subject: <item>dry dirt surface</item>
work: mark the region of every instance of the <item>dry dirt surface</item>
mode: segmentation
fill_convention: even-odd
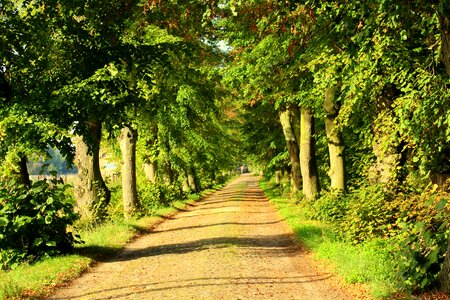
[[[284,299],[356,299],[336,286],[336,281],[333,276],[317,269],[309,254],[302,250],[292,239],[292,233],[258,187],[256,177],[245,173],[223,189],[196,203],[157,226],[151,233],[142,236],[130,244],[117,256],[97,265],[78,279],[74,280],[70,285],[57,291],[50,299]]]

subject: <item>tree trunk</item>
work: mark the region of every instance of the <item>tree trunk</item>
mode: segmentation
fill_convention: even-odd
[[[150,132],[149,137],[146,141],[146,150],[145,148],[146,154],[144,160],[143,166],[145,175],[148,180],[152,183],[157,183],[157,170],[158,166],[157,159],[157,149],[158,145],[157,140],[158,129],[157,125],[153,124],[150,128]]]
[[[195,171],[192,167],[187,174],[188,182],[188,184],[190,188],[193,192],[198,192],[198,186],[196,182],[196,176]]]
[[[446,68],[447,75],[450,76],[450,15],[444,12],[450,12],[450,2],[441,0],[443,1],[443,7],[444,11],[440,13],[441,33],[441,59],[444,64]],[[448,294],[450,294],[450,237],[449,235],[446,254],[442,268],[437,279],[439,288]]]
[[[19,173],[20,183],[21,183],[28,187],[31,187],[31,181],[29,175],[29,173],[27,167],[27,158],[24,154],[20,159],[19,164]]]
[[[374,183],[379,183],[383,184],[392,183],[398,181],[398,164],[399,166],[401,156],[396,146],[391,141],[392,133],[396,131],[398,127],[393,117],[392,105],[399,92],[394,86],[387,85],[385,86],[381,95],[376,99],[377,113],[377,117],[373,123],[373,152],[376,157],[376,161],[369,171],[369,180]]]
[[[314,120],[312,110],[313,109],[301,107],[301,131],[300,154],[300,158],[301,168],[303,183],[303,193],[307,199],[314,199],[320,190],[317,166],[315,154],[314,131]]]
[[[76,149],[75,163],[78,168],[78,176],[75,182],[74,191],[77,202],[77,209],[80,214],[82,219],[93,221],[101,220],[104,216],[106,212],[106,208],[109,203],[111,194],[104,181],[100,172],[99,155],[101,135],[101,123],[98,121],[89,121],[85,124],[88,130],[88,136],[86,140],[90,141],[90,148],[81,135],[74,138]]]
[[[156,175],[157,165],[157,161],[151,162],[147,161],[149,162],[144,162],[144,171],[147,179],[152,183],[156,183],[157,176]]]
[[[188,181],[188,176],[186,171],[182,172],[184,173],[182,177],[182,191],[186,193],[190,191],[189,180]]]
[[[282,171],[281,170],[277,170],[276,172],[275,170],[275,182],[276,186],[280,186],[281,182],[282,175]]]
[[[124,212],[124,217],[131,217],[139,208],[139,203],[137,194],[136,175],[136,153],[137,131],[130,126],[126,126],[121,129],[120,134],[118,138],[121,151],[122,163],[121,173],[122,181],[122,192]]]
[[[298,142],[296,138],[294,126],[292,124],[293,113],[290,108],[280,112],[280,121],[285,139],[290,159],[291,165],[291,176],[292,182],[291,191],[294,193],[300,190],[302,178],[300,172],[299,147]]]
[[[165,185],[169,185],[173,184],[174,180],[174,174],[169,161],[165,161],[163,164],[163,180]]]
[[[331,189],[341,191],[345,191],[346,188],[345,175],[344,145],[341,133],[338,129],[335,123],[335,118],[338,116],[340,105],[335,101],[337,86],[334,86],[325,90],[324,108],[326,115],[325,120],[325,124],[330,160],[330,165],[329,174],[331,181]]]
[[[441,34],[441,60],[445,66],[447,74],[450,76],[450,13],[449,15],[450,9],[450,3],[445,0],[440,1],[448,4],[443,4],[443,10],[440,14]]]

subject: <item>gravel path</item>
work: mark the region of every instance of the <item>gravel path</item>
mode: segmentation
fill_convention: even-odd
[[[71,285],[56,292],[50,299],[301,299],[353,299],[342,291],[334,287],[331,275],[317,272],[309,255],[303,252],[292,240],[292,233],[263,195],[257,184],[257,178],[245,173],[226,187],[157,226],[151,233],[144,235],[126,247],[119,255],[108,261],[97,265],[81,277],[73,281]]]

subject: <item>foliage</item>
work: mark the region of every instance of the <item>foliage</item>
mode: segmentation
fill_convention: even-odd
[[[368,288],[372,295],[379,297],[388,297],[398,289],[395,285],[400,285],[401,281],[396,274],[394,262],[394,250],[388,241],[380,239],[376,239],[364,243],[356,244],[344,241],[337,235],[332,223],[311,220],[311,208],[307,205],[297,204],[293,204],[288,195],[284,196],[279,194],[278,188],[268,182],[260,182],[260,185],[266,195],[279,211],[281,215],[295,233],[295,237],[313,253],[315,258],[317,258],[342,276],[347,283],[361,283]],[[323,198],[317,201],[324,201]]]
[[[181,191],[178,186],[174,185],[156,184],[148,183],[139,189],[139,197],[142,204],[146,210],[150,213],[161,207],[169,205],[176,200],[180,199],[182,196]]]
[[[310,208],[310,214],[309,212],[311,218],[333,223],[340,223],[345,217],[349,210],[349,197],[342,193],[328,192],[323,192],[317,200],[305,205]]]
[[[40,258],[68,252],[72,249],[76,238],[67,229],[77,218],[72,206],[65,193],[67,186],[60,181],[55,179],[50,182],[44,181],[38,181],[33,184],[30,189],[13,181],[0,183],[0,255],[2,268],[14,268],[24,261],[33,261]]]
[[[155,211],[153,215],[138,220],[132,219],[127,220],[117,219],[102,224],[95,227],[91,227],[77,228],[76,232],[84,242],[83,244],[76,244],[73,254],[53,257],[39,261],[32,264],[23,264],[15,269],[6,271],[0,270],[0,299],[16,298],[35,297],[45,297],[51,292],[54,287],[76,278],[83,272],[87,270],[92,264],[103,260],[107,257],[115,254],[127,244],[138,232],[143,231],[150,226],[161,221],[164,215],[168,215],[177,210],[173,207],[164,207]],[[178,207],[182,208],[185,203],[178,203]]]
[[[336,195],[332,194],[325,194],[314,203],[309,206],[311,217],[328,222],[340,238],[354,244],[359,244],[381,239],[388,243],[392,255],[395,259],[398,279],[398,288],[410,291],[418,289],[423,289],[433,283],[440,269],[447,246],[448,224],[449,213],[447,205],[449,197],[447,193],[437,190],[437,186],[420,193],[413,189],[407,189],[402,193],[394,193],[387,191],[380,184],[359,189],[347,194]]]
[[[400,277],[404,284],[402,287],[408,290],[424,289],[435,281],[442,265],[447,248],[448,236],[448,220],[450,216],[448,206],[449,195],[430,190],[414,196],[407,201],[403,201],[403,207],[400,208],[405,211],[397,220],[396,224],[399,232],[395,238],[394,249]]]

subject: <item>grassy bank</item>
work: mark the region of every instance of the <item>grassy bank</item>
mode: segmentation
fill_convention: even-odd
[[[175,213],[187,205],[214,191],[213,189],[202,192],[201,196],[197,195],[192,195],[186,200],[173,202],[171,206],[161,208],[154,212],[151,216],[147,216],[137,220],[115,220],[90,229],[86,229],[78,232],[85,244],[78,244],[73,254],[63,256],[48,258],[29,265],[23,265],[11,271],[0,271],[0,299],[29,298],[38,298],[47,295],[55,288],[77,277],[95,263],[103,260],[115,254],[129,242],[140,234],[147,231],[166,217]]]
[[[277,190],[267,182],[261,182],[260,185],[270,200],[278,209],[281,215],[292,229],[299,241],[313,252],[315,258],[325,265],[330,266],[337,273],[348,283],[359,283],[363,284],[374,298],[385,298],[395,293],[395,281],[396,276],[389,253],[387,244],[380,240],[358,245],[343,242],[336,238],[331,229],[321,222],[310,220],[307,208],[301,205],[295,204],[287,197],[279,194]]]

